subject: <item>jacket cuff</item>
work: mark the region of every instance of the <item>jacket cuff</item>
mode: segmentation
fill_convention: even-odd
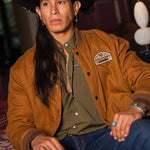
[[[143,93],[140,93],[133,95],[133,101],[143,105],[146,109],[148,112],[150,109],[150,95],[148,94]]]
[[[23,144],[22,142],[23,146],[23,150],[32,150],[31,143],[32,140],[37,136],[43,134],[43,132],[36,130],[31,130],[33,131],[29,131],[25,136],[23,140]]]

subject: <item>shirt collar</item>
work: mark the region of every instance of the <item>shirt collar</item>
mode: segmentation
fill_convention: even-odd
[[[63,46],[67,51],[70,50],[75,49],[77,47],[75,34],[75,30],[73,30],[73,32],[69,40],[63,44]]]

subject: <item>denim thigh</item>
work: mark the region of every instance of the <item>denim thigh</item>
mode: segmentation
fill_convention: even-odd
[[[67,137],[63,140],[62,139],[61,144],[68,150],[150,150],[150,119],[142,119],[134,122],[131,126],[130,132],[128,136],[124,142],[118,142],[116,139],[115,141],[111,135],[110,137],[110,129],[103,129],[92,132],[82,135],[74,135]]]

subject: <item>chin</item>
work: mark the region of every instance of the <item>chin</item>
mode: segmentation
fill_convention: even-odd
[[[60,30],[53,30],[50,32],[57,33],[62,33],[64,31]]]
[[[54,33],[62,33],[67,31],[67,29],[56,29],[54,30],[50,30]]]
[[[50,31],[54,33],[57,33],[65,31],[64,30],[64,28],[60,27],[62,28],[58,27],[59,28],[53,27],[55,28],[51,28]]]
[[[70,30],[72,28],[70,24],[68,25],[64,25],[64,27],[61,23],[61,25],[56,25],[52,27],[52,25],[49,31],[53,32],[54,33],[61,33],[66,32]]]

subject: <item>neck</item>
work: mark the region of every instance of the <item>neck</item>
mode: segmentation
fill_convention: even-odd
[[[63,45],[63,44],[69,40],[73,32],[74,27],[73,26],[70,30],[59,33],[51,33],[54,38],[60,43]]]

